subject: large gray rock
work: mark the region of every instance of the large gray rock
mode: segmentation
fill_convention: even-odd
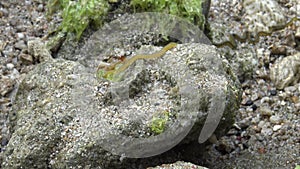
[[[216,136],[224,135],[234,122],[234,118],[240,102],[240,95],[239,84],[226,61],[222,59],[213,46],[195,43],[178,45],[176,48],[168,52],[164,56],[154,60],[138,60],[128,68],[117,82],[112,82],[105,79],[98,79],[95,75],[95,70],[91,70],[76,62],[59,59],[50,59],[42,63],[27,75],[19,87],[14,106],[14,113],[10,117],[12,136],[7,147],[2,168],[123,168],[143,168],[161,163],[166,159],[178,157],[178,149],[174,149],[163,155],[157,153],[155,148],[167,149],[181,141],[180,139],[175,142],[170,139],[178,136],[185,139],[179,144],[183,150],[189,145],[195,146],[185,151],[196,151],[200,146],[194,143],[199,140],[199,134],[204,125],[210,128],[214,128],[209,124],[218,124],[217,122],[205,123],[206,117],[213,117],[222,114],[218,129],[214,132]],[[164,121],[161,134],[156,132],[153,118],[164,118],[166,113],[168,118]],[[161,49],[151,46],[144,46],[136,53],[152,53]],[[136,159],[126,157],[151,155],[151,153],[156,156],[149,158]],[[144,151],[141,155],[137,150],[137,146]],[[118,135],[122,135],[121,139],[122,143],[118,143]],[[117,155],[124,150],[124,155]],[[161,109],[161,105],[169,106]],[[123,144],[127,147],[117,147]],[[202,154],[197,151],[192,154]],[[189,156],[182,158],[193,158]],[[194,127],[189,131],[190,127]]]

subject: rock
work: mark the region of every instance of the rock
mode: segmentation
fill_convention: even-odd
[[[246,25],[248,25],[248,30],[253,33],[256,34],[263,31],[265,32],[269,32],[272,30],[269,28],[280,25],[284,25],[286,23],[286,19],[284,13],[281,8],[276,1],[272,0],[267,0],[263,1],[257,0],[246,0],[244,1],[243,2],[243,6],[245,10],[245,18],[247,22]]]
[[[271,89],[270,92],[271,96],[275,96],[277,94],[277,90],[275,89]]]
[[[25,37],[24,33],[17,33],[17,37],[19,40],[23,40]]]
[[[259,109],[261,114],[264,116],[270,116],[274,113],[273,112],[269,107],[270,106],[261,106],[263,107],[259,107],[261,108]]]
[[[10,63],[9,63],[6,65],[7,69],[12,70],[14,68],[14,64]]]
[[[27,48],[27,47],[24,41],[22,40],[18,41],[15,45],[15,48],[18,49],[22,50]]]
[[[40,62],[48,61],[52,59],[52,57],[50,53],[43,42],[39,39],[38,38],[33,40],[28,41],[28,54],[33,56],[35,59],[36,60]]]
[[[273,115],[270,117],[270,122],[273,124],[279,124],[282,120],[279,116]]]
[[[1,8],[0,11],[2,13],[2,17],[5,16],[3,17],[7,17],[9,13],[7,9],[5,8]],[[1,17],[0,16],[0,18],[1,18]]]
[[[285,87],[284,90],[286,92],[290,94],[294,93],[297,89],[296,88],[295,86],[287,86],[289,87]]]
[[[22,52],[19,56],[21,61],[22,61],[23,64],[28,65],[33,63],[33,57],[31,55],[23,53]]]
[[[149,167],[146,169],[208,169],[205,167],[199,166],[188,162],[178,161],[176,163],[170,164],[164,164],[159,166],[153,167]]]
[[[269,128],[265,127],[264,126],[261,130],[261,134],[265,136],[271,136],[273,134],[273,130]]]
[[[300,27],[298,27],[296,31],[295,36],[297,39],[300,39]]]
[[[124,157],[117,155],[104,149],[106,137],[111,138],[112,133],[136,133],[135,128],[144,125],[143,121],[135,121],[136,126],[131,124],[136,117],[131,115],[128,123],[124,124],[125,128],[114,128],[122,119],[128,108],[135,104],[135,99],[141,99],[145,96],[149,99],[153,96],[161,96],[165,99],[153,98],[158,102],[163,103],[169,93],[163,91],[169,88],[167,82],[183,83],[196,85],[197,92],[189,93],[191,87],[179,89],[182,97],[186,91],[191,95],[195,95],[197,110],[197,118],[193,127],[182,143],[182,149],[190,143],[198,140],[200,130],[203,126],[209,109],[213,114],[221,104],[225,104],[225,110],[219,126],[215,132],[216,136],[224,135],[234,122],[235,113],[240,103],[240,93],[237,79],[227,72],[232,71],[221,71],[224,64],[215,64],[220,61],[220,57],[213,46],[197,44],[183,44],[176,47],[173,52],[168,52],[165,56],[156,60],[147,61],[146,67],[141,67],[143,60],[138,61],[125,71],[124,78],[128,78],[124,82],[132,86],[129,90],[132,95],[128,100],[131,104],[123,104],[123,102],[112,102],[115,97],[107,97],[97,92],[97,88],[103,88],[108,95],[111,91],[103,85],[105,84],[109,86],[115,84],[104,80],[95,79],[95,72],[87,71],[86,67],[76,62],[59,59],[48,59],[41,63],[23,79],[19,87],[13,109],[14,113],[10,113],[11,130],[12,136],[6,149],[2,168],[64,168],[95,167],[108,168],[136,168],[132,166],[142,166],[143,162],[151,162],[164,159],[159,155],[146,159],[142,158],[138,160]],[[155,137],[149,137],[150,143],[144,135],[134,135],[145,141],[138,145],[146,149],[150,146],[167,144],[166,138],[150,139]],[[194,76],[188,76],[187,82],[180,81],[176,75],[182,68],[187,68]],[[158,70],[157,74],[162,80],[151,79],[156,75],[144,68],[156,70],[157,64],[162,66],[166,72],[161,74]],[[146,117],[152,114],[149,110],[153,109],[149,103],[137,116]],[[173,99],[169,106],[173,106],[186,103],[179,99],[174,92]],[[145,46],[138,52],[145,53],[158,50],[161,48]],[[165,156],[174,158],[178,156],[176,149]],[[219,95],[225,91],[226,101],[222,103]],[[174,122],[175,127],[170,129],[173,136],[179,131]],[[197,144],[190,150],[194,153],[202,153],[194,150],[200,145]],[[106,119],[114,124],[106,126]],[[40,48],[43,54],[48,57],[48,53]],[[153,86],[155,84],[161,84],[163,88]],[[145,87],[152,85],[154,88],[150,90]],[[30,46],[33,51],[37,50],[35,46]],[[151,81],[138,81],[147,78]],[[148,100],[139,100],[144,104]],[[179,127],[184,128],[186,124],[184,123]],[[145,88],[138,89],[139,84]],[[180,121],[181,114],[176,116]],[[36,57],[38,52],[33,52]],[[173,79],[168,77],[173,74]],[[146,89],[150,91],[144,93]],[[113,112],[108,111],[113,108]],[[113,141],[108,143],[112,145]]]
[[[300,77],[299,69],[300,67],[300,52],[299,52],[294,55],[288,56],[284,58],[280,61],[275,63],[270,69],[270,77],[272,81],[275,85],[277,89],[282,89],[290,85],[295,84],[299,81]]]
[[[3,76],[0,80],[0,85],[1,83],[0,88],[0,95],[3,96],[4,96],[10,92],[14,89],[14,84],[15,82],[11,79],[5,76]]]
[[[277,46],[273,45],[271,48],[271,55],[287,55],[287,47],[285,46]]]
[[[279,128],[280,130],[282,126],[280,125],[274,125],[273,130],[275,132],[279,130]]]
[[[42,12],[43,12],[44,8],[43,4],[39,4],[37,8],[37,11]]]

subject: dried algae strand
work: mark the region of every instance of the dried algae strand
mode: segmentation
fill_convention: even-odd
[[[98,72],[99,76],[104,78],[106,79],[113,80],[113,76],[120,73],[124,71],[132,64],[137,60],[142,59],[155,59],[159,57],[162,57],[167,51],[172,49],[176,47],[177,43],[171,42],[159,51],[152,54],[139,54],[134,56],[129,59],[125,60],[123,64],[118,68],[114,67],[118,64],[113,64],[113,69],[110,65],[109,67],[110,67],[109,69],[105,68],[104,69],[105,72],[103,74],[103,70],[99,70],[102,72]]]

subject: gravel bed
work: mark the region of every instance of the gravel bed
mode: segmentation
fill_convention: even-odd
[[[294,85],[288,86],[281,90],[277,89],[270,79],[270,68],[278,61],[285,57],[299,52],[299,37],[295,37],[297,29],[300,25],[299,20],[292,25],[282,30],[272,33],[272,36],[265,37],[261,37],[259,43],[254,45],[246,43],[238,43],[237,51],[247,46],[251,45],[251,51],[256,64],[249,78],[240,78],[242,83],[243,92],[242,103],[239,113],[236,118],[236,123],[226,136],[219,139],[217,143],[210,147],[210,151],[211,159],[209,168],[230,168],[233,166],[240,166],[237,168],[293,168],[300,163],[300,126],[299,119],[300,119],[299,106],[300,86],[298,82]],[[241,0],[224,0],[220,1],[212,1],[210,16],[210,22],[218,22],[232,29],[242,29],[243,15],[242,4]],[[285,1],[277,1],[284,12],[289,19],[297,15],[297,6],[299,9],[299,2],[291,0]],[[242,57],[249,53],[242,53],[242,55],[235,55],[235,57]],[[228,52],[229,48],[224,50]]]
[[[0,117],[1,133],[0,137],[1,141],[1,152],[5,150],[5,147],[8,142],[10,135],[8,128],[7,120],[8,114],[11,110],[12,104],[14,99],[13,97],[17,89],[17,85],[28,71],[32,70],[37,61],[25,53],[27,53],[27,41],[36,37],[41,37],[46,34],[52,24],[47,21],[45,14],[46,1],[21,1],[11,0],[13,1],[4,0],[0,2]]]

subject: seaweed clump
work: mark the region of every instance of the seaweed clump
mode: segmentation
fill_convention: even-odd
[[[155,12],[162,12],[174,15],[185,18],[189,21],[199,26],[203,30],[204,30],[205,22],[205,16],[204,16],[202,11],[202,7],[205,2],[205,0],[188,0],[184,1],[180,0],[131,0],[131,4],[130,5],[137,11],[142,12],[140,11]]]
[[[72,33],[76,35],[76,39],[79,40],[83,32],[87,27],[90,23],[92,23],[98,26],[102,25],[103,19],[103,17],[107,14],[109,7],[107,0],[76,0],[78,1],[70,0],[49,0],[48,5],[48,18],[55,12],[59,10],[63,11],[62,12],[62,17],[63,19],[61,24],[59,28],[62,32],[69,33],[67,34]]]

